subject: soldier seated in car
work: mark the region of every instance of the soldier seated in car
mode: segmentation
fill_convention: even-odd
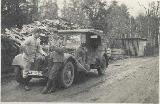
[[[90,65],[86,64],[87,58],[87,53],[86,44],[84,43],[82,43],[79,48],[78,48],[76,52],[76,56],[79,62],[84,68],[88,69],[90,67],[88,66]]]

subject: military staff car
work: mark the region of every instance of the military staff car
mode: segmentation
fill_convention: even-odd
[[[104,35],[102,31],[93,29],[78,29],[76,30],[58,30],[58,35],[64,37],[63,39],[65,51],[64,52],[64,59],[62,68],[60,69],[58,74],[58,78],[57,78],[59,86],[64,87],[62,88],[67,88],[71,86],[75,80],[77,76],[78,72],[82,71],[85,72],[89,72],[93,69],[95,69],[97,70],[99,75],[100,75],[104,74],[106,69],[108,65],[108,59],[106,51],[107,47],[108,46],[104,45],[105,41]],[[44,71],[46,71],[45,68],[47,68],[47,62],[43,65],[40,66],[42,67],[35,67],[34,62],[28,74],[28,78],[23,78],[22,76],[23,72],[23,68],[20,66],[22,65],[17,62],[14,62],[15,61],[18,59],[20,60],[22,56],[20,53],[19,55],[17,55],[13,61],[16,77],[17,82],[21,83],[26,80],[30,80],[31,78],[38,77],[44,77]],[[82,53],[82,55],[81,55],[77,53]],[[81,46],[81,51],[80,49]]]

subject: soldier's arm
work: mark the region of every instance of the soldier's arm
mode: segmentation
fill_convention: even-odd
[[[43,50],[41,46],[39,46],[39,53],[40,53],[45,56],[47,55]]]

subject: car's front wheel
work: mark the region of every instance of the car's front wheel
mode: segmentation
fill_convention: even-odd
[[[74,62],[69,61],[65,63],[63,68],[62,69],[61,71],[60,69],[59,77],[58,81],[59,79],[59,82],[60,86],[64,88],[68,88],[69,87],[73,84],[75,76],[75,67],[73,63]]]

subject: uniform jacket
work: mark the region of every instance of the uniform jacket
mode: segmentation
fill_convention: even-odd
[[[49,47],[50,51],[50,55],[49,53],[50,57],[51,59],[52,57],[53,62],[63,62],[64,58],[64,50],[61,43],[62,41],[59,39],[52,39],[50,42],[50,49]]]
[[[53,60],[53,62],[63,62],[64,58],[64,51],[62,47],[52,46],[50,48],[51,54],[50,52],[50,56]]]
[[[44,52],[41,47],[40,44],[40,39],[36,39],[32,36],[29,37],[22,43],[21,48],[24,53],[24,57],[23,55],[24,59],[25,59],[29,61],[34,62],[34,58],[39,54],[43,54]]]

